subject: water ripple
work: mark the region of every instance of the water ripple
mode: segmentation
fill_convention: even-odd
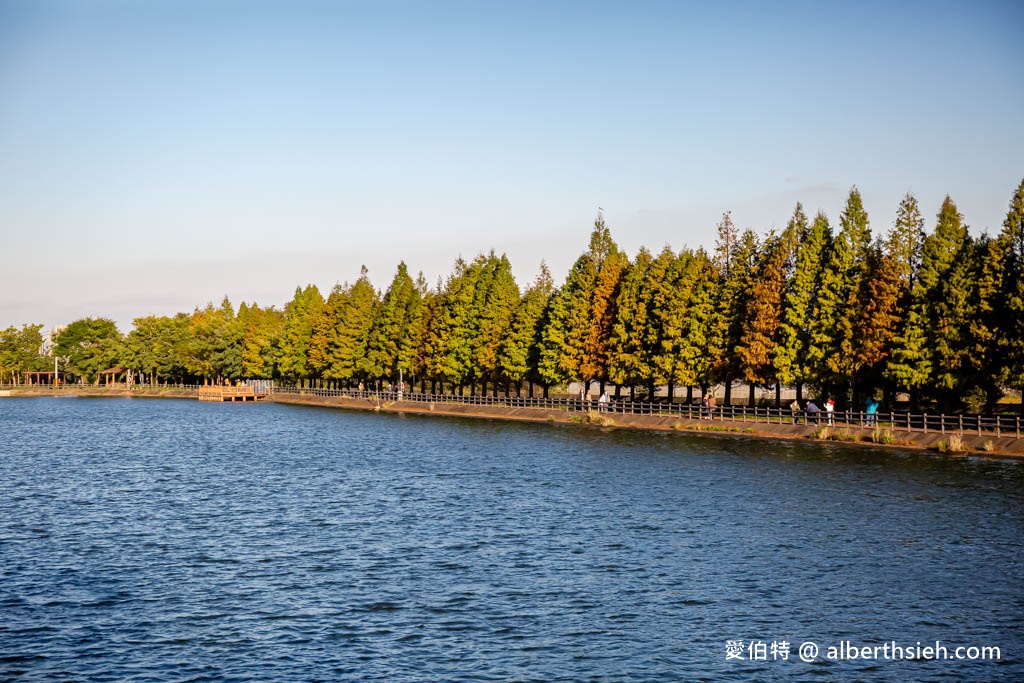
[[[502,681],[805,680],[1019,680],[1024,678],[1024,528],[1024,468],[1020,463],[959,460],[809,444],[760,442],[355,413],[272,405],[221,406],[182,401],[18,399],[0,403],[0,408],[0,679],[188,681],[257,680]],[[1003,647],[1004,662],[726,662],[725,641],[733,639],[877,643],[899,640]]]

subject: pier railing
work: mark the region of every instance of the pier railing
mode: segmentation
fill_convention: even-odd
[[[792,424],[863,430],[969,435],[1020,439],[1022,432],[1021,416],[1007,415],[956,414],[952,415],[887,411],[874,413],[862,411],[835,411],[830,418],[826,412],[812,413],[768,406],[725,405],[712,408],[692,403],[647,402],[623,400],[612,400],[602,406],[599,401],[564,398],[536,398],[508,396],[440,394],[411,392],[306,388],[274,386],[271,394],[341,397],[389,402],[400,400],[421,403],[490,406],[584,412],[591,411],[620,414],[664,416],[690,420],[704,419],[737,423]]]

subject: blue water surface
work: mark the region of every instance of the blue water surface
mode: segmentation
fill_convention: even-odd
[[[1024,464],[843,446],[353,412],[272,404],[206,404],[182,400],[39,398],[0,401],[0,680],[240,681],[245,680],[511,681],[840,680],[1024,680]],[[825,648],[841,643],[905,645],[998,646],[1001,661],[828,661]],[[801,662],[797,648],[813,640],[823,653],[812,663]],[[742,658],[727,658],[728,641],[742,641]]]

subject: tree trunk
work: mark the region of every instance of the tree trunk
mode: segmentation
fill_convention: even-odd
[[[725,391],[723,401],[723,406],[727,405],[731,405],[731,400],[732,380],[730,379],[724,383]]]
[[[775,406],[778,410],[781,406],[781,382],[777,382],[775,389]]]
[[[687,386],[686,403],[691,405],[693,401],[693,388],[692,384]]]
[[[675,391],[675,385],[673,381],[669,381],[667,386],[668,398],[668,403],[672,405]]]
[[[752,380],[748,385],[748,406],[752,407],[756,405],[756,399],[755,384]]]

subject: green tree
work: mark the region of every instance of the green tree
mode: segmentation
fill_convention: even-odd
[[[368,374],[375,378],[387,378],[397,380],[401,369],[403,377],[411,370],[410,363],[402,363],[402,351],[408,347],[410,335],[415,334],[416,317],[421,305],[421,294],[409,273],[405,262],[400,262],[395,275],[378,308],[369,337],[367,351],[367,362]]]
[[[936,337],[939,333],[938,305],[944,281],[967,242],[968,234],[954,203],[947,195],[940,210],[935,230],[922,241],[920,266],[911,292],[909,308],[900,335],[896,340],[886,374],[896,385],[910,390],[915,402],[922,389],[930,389],[937,379],[936,356]]]
[[[47,363],[40,352],[43,345],[42,324],[25,324],[20,329],[12,326],[0,331],[0,384],[7,383],[20,384],[23,372],[43,370],[47,367],[52,370],[52,360]]]
[[[536,371],[536,365],[545,312],[554,288],[551,276],[546,264],[542,261],[539,274],[534,282],[523,295],[514,313],[499,354],[499,365],[501,373],[516,386],[517,395],[521,395],[522,381],[530,380],[530,397],[533,395],[532,381],[539,380]]]
[[[867,215],[859,191],[854,187],[849,193],[846,205],[840,217],[840,229],[833,241],[826,266],[823,272],[817,300],[818,304],[816,325],[812,333],[808,351],[812,359],[821,358],[824,367],[819,370],[817,383],[827,386],[834,383],[849,387],[861,366],[854,350],[854,333],[856,322],[861,317],[861,303],[862,285],[867,273],[871,234]]]
[[[75,321],[68,325],[55,339],[55,352],[59,357],[66,358],[66,368],[69,373],[89,383],[98,382],[100,372],[115,365],[121,351],[122,337],[113,321],[105,318],[83,318]]]
[[[551,301],[548,323],[545,327],[540,350],[539,373],[544,384],[551,385],[577,380],[588,383],[595,379],[603,381],[607,378],[608,360],[608,343],[615,320],[614,300],[616,296],[621,275],[628,263],[617,247],[601,214],[595,222],[587,252],[579,257],[568,274],[564,285],[555,292]]]
[[[280,377],[293,381],[311,377],[314,371],[309,359],[309,347],[313,334],[313,324],[320,314],[325,303],[321,294],[315,285],[307,285],[304,289],[297,286],[292,301],[285,306],[285,319],[278,345],[276,363]]]
[[[377,303],[377,293],[369,279],[367,268],[363,266],[359,277],[355,283],[344,291],[344,295],[336,298],[334,316],[326,351],[326,368],[322,374],[325,378],[349,384],[359,380],[370,379],[373,368],[366,357],[370,333],[374,320]]]
[[[407,303],[405,316],[406,328],[398,348],[397,368],[405,375],[410,377],[410,387],[414,377],[425,378],[420,361],[420,350],[423,345],[426,331],[426,322],[428,287],[421,271],[414,284],[414,295],[410,297]]]
[[[151,316],[136,318],[133,323],[133,328],[126,337],[123,347],[122,362],[125,366],[150,375],[150,382],[157,383],[162,379],[172,379],[183,382],[188,372],[186,366],[187,351],[191,341],[190,333],[189,316],[180,312],[175,317],[159,316]]]
[[[1000,243],[999,247],[1006,256],[1001,281],[1002,291],[996,312],[1003,321],[998,336],[1003,359],[1002,366],[1002,379],[1009,386],[1024,392],[1024,345],[1021,341],[1024,337],[1024,180],[1022,180],[1011,199],[1010,206],[998,239]],[[1020,408],[1024,414],[1024,402]]]
[[[674,273],[666,278],[666,290],[673,295],[665,301],[665,307],[657,313],[662,329],[658,352],[655,361],[674,383],[687,386],[698,386],[705,390],[713,383],[715,331],[715,323],[717,319],[720,282],[718,268],[702,248],[695,252],[683,251],[672,268]]]
[[[430,343],[433,363],[432,374],[442,380],[458,386],[460,390],[468,383],[472,385],[477,377],[477,369],[473,364],[479,320],[478,309],[483,295],[478,296],[479,292],[487,292],[489,274],[481,262],[482,256],[471,264],[460,258],[456,261],[453,272],[448,278],[442,292],[438,310],[432,326]]]
[[[793,270],[786,282],[780,329],[780,342],[774,352],[773,362],[779,383],[797,387],[797,397],[802,399],[803,384],[812,376],[817,376],[824,367],[824,355],[812,353],[811,342],[812,332],[815,328],[818,315],[818,298],[821,280],[831,247],[831,228],[825,213],[819,212],[812,223],[808,224],[802,205],[798,203],[786,229],[794,236],[797,243]]]
[[[502,379],[500,357],[501,349],[509,330],[512,320],[520,301],[520,290],[512,275],[510,262],[504,254],[499,257],[492,251],[480,264],[488,272],[483,280],[487,286],[478,288],[477,313],[477,331],[474,342],[473,355],[473,363],[483,383],[482,393],[486,393],[488,381],[493,383],[495,396],[497,392],[497,384]]]
[[[964,340],[964,364],[971,376],[971,383],[985,393],[985,411],[991,413],[1002,394],[1005,358],[1001,342],[1002,328],[1008,317],[1004,314],[1003,299],[1005,269],[1007,261],[1006,242],[998,237],[993,239],[986,234],[973,242],[971,260],[974,272],[971,276],[970,298],[968,308],[970,315]]]
[[[651,343],[653,328],[649,308],[652,302],[652,291],[660,283],[651,279],[654,258],[645,248],[641,248],[632,264],[626,270],[622,278],[616,305],[616,319],[609,342],[608,365],[608,378],[617,386],[632,386],[642,383],[646,384],[653,378],[655,370],[653,364],[656,348]],[[663,253],[669,264],[674,260],[674,254],[667,247]]]
[[[243,302],[238,313],[238,322],[242,330],[242,377],[268,379],[275,375],[276,350],[283,331],[285,320],[284,314],[273,307],[261,308],[255,303],[247,307]]]
[[[240,378],[243,374],[242,355],[243,330],[237,319],[232,305],[226,295],[218,308],[209,303],[203,310],[195,309],[190,320],[190,337],[185,360],[188,371],[193,375],[218,382],[223,380]]]
[[[742,342],[748,304],[752,290],[753,279],[760,248],[757,237],[751,230],[747,230],[736,239],[729,214],[725,214],[723,221],[719,224],[715,263],[718,271],[717,278],[719,282],[717,314],[712,325],[710,350],[712,358],[713,379],[725,385],[725,404],[731,403],[732,382],[742,375],[743,370],[736,349]]]

